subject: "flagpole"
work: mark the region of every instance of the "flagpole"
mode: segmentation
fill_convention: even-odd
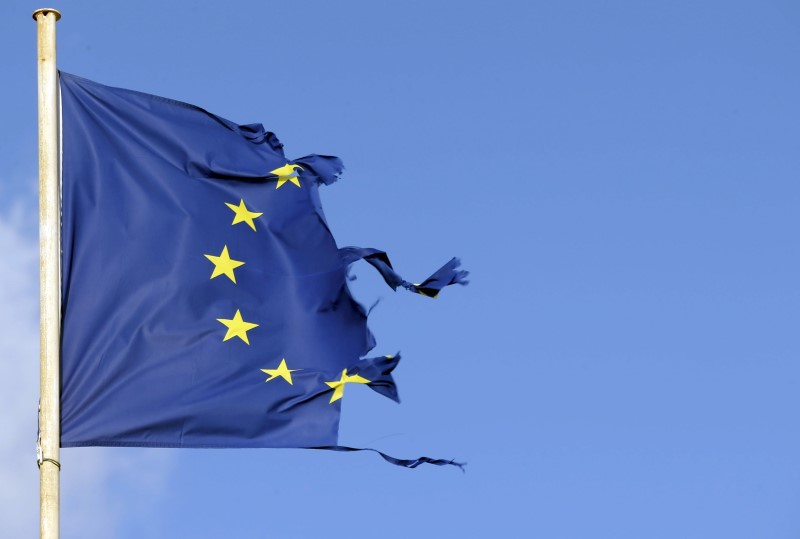
[[[38,102],[39,126],[39,222],[40,244],[40,392],[39,439],[37,445],[37,461],[40,471],[40,535],[42,539],[55,539],[59,538],[60,422],[60,242],[59,131],[58,75],[56,64],[56,23],[62,16],[57,10],[49,8],[35,10],[33,17],[37,24]]]

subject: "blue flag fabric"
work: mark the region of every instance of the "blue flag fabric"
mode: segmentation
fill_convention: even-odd
[[[390,285],[433,297],[446,285],[467,282],[455,258],[421,284],[408,283],[395,273],[385,253],[374,249],[338,248],[328,228],[317,188],[335,182],[344,167],[337,157],[314,155],[288,160],[277,137],[258,124],[241,126],[185,103],[128,90],[112,88],[61,72],[62,128],[62,303],[63,307],[61,429],[61,446],[244,447],[293,447],[356,450],[337,445],[341,401],[350,386],[361,383],[399,402],[392,374],[400,355],[364,358],[376,343],[366,324],[367,311],[353,299],[347,285],[348,266],[361,258],[375,267]],[[421,463],[456,464],[438,459],[401,460],[383,455],[388,461],[412,468]]]

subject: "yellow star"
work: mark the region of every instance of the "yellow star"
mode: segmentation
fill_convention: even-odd
[[[246,344],[250,345],[247,334],[247,331],[259,326],[259,324],[247,322],[243,320],[239,310],[238,309],[232,319],[217,319],[217,321],[225,325],[228,329],[223,341],[226,341],[234,337],[238,337],[243,340]]]
[[[370,381],[356,374],[351,376],[347,375],[347,369],[343,369],[341,378],[336,381],[325,382],[325,384],[334,389],[333,394],[329,403],[332,403],[342,398],[344,391],[344,387],[346,383],[354,383],[365,384],[370,383]]]
[[[294,164],[287,164],[271,171],[270,174],[278,175],[278,179],[276,189],[280,188],[284,184],[288,181],[301,188],[301,186],[296,169],[304,170],[301,166]]]
[[[303,369],[288,369],[285,358],[281,362],[277,369],[261,369],[261,371],[271,376],[264,382],[268,382],[278,377],[281,377],[287,381],[291,385],[293,384],[292,380],[291,373]]]
[[[255,225],[253,220],[264,214],[262,213],[249,211],[245,205],[243,199],[240,199],[240,202],[238,206],[231,203],[225,203],[235,214],[232,224],[233,225],[243,222],[247,223],[251,229],[256,230]]]
[[[246,264],[244,262],[236,260],[230,258],[227,246],[224,246],[220,255],[216,256],[205,254],[204,256],[213,263],[215,267],[211,276],[210,280],[221,275],[225,275],[234,283],[236,283],[234,272],[234,269]]]

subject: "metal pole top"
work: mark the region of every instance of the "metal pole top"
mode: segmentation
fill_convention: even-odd
[[[61,17],[61,13],[57,10],[53,8],[40,8],[33,12],[32,16],[34,20],[38,20],[37,15],[42,14],[46,16],[49,13],[53,13],[57,22]]]

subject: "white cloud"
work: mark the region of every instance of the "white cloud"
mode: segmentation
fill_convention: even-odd
[[[35,202],[19,202],[0,217],[0,435],[0,532],[5,537],[34,537],[38,530],[38,472],[35,462],[35,441],[39,390],[38,383],[38,252]],[[62,512],[61,517],[63,537],[115,537],[126,517],[127,498],[135,495],[139,509],[152,509],[162,499],[165,482],[175,456],[170,450],[121,450],[101,448],[65,449],[61,454]]]
[[[38,391],[38,249],[34,234],[23,235],[22,231],[36,226],[36,222],[25,217],[24,207],[16,204],[8,214],[0,216],[0,252],[3,256],[0,266],[0,430],[2,437],[0,443],[0,519],[7,537],[33,536],[38,528],[38,472],[35,462],[35,449]]]

